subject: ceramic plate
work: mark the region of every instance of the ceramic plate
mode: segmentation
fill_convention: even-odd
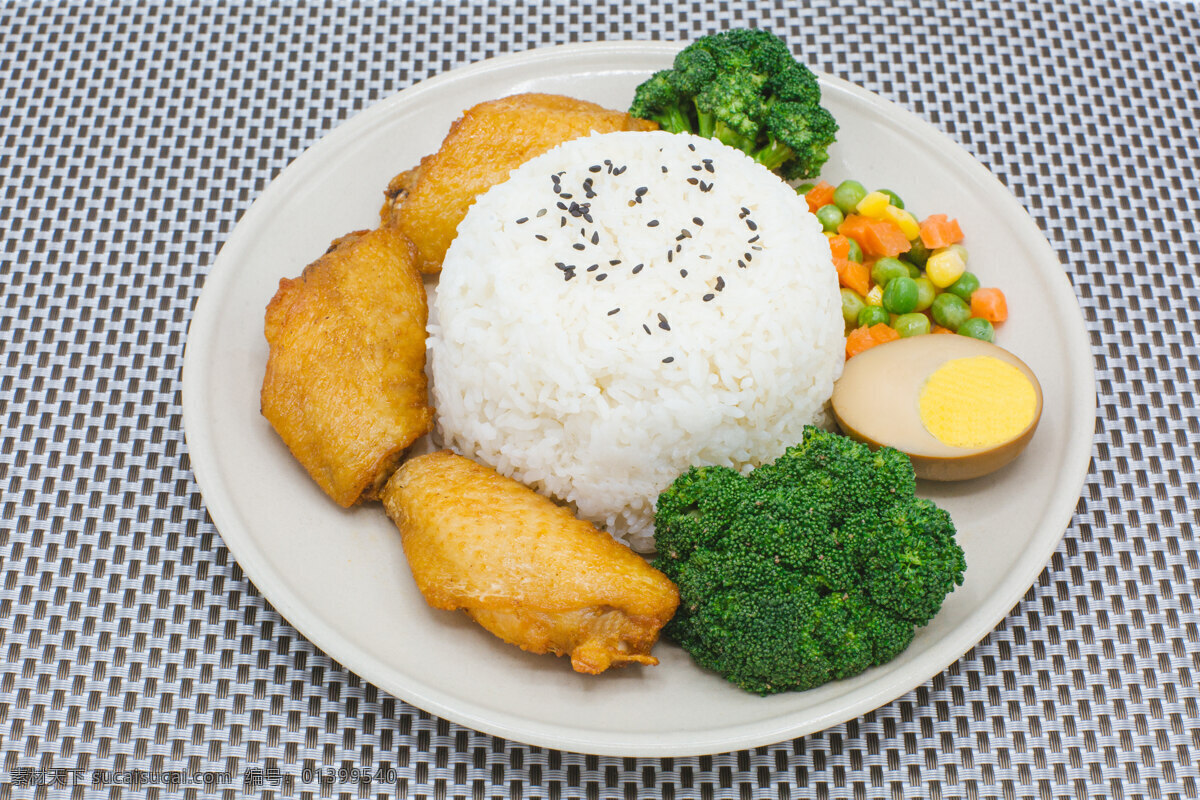
[[[192,465],[212,519],[239,563],[265,597],[298,630],[340,663],[403,700],[465,726],[526,743],[595,754],[665,756],[712,753],[776,742],[836,724],[885,704],[926,681],[977,643],[1013,607],[1043,568],[1070,520],[1089,461],[1095,402],[1091,362],[1078,305],[1055,255],[1022,207],[988,171],[945,135],[899,107],[838,79],[822,78],[826,104],[842,127],[823,176],[833,181],[853,177],[897,190],[913,209],[956,215],[966,233],[973,272],[1005,290],[1012,314],[997,340],[1027,362],[1040,377],[1046,397],[1041,427],[1024,456],[994,476],[958,485],[923,484],[918,491],[947,508],[956,520],[969,565],[966,580],[901,657],[859,676],[805,692],[763,697],[748,694],[695,666],[683,651],[666,642],[658,645],[659,667],[621,669],[594,678],[573,673],[566,659],[531,655],[504,644],[459,614],[429,609],[413,584],[396,531],[377,503],[344,511],[323,496],[259,414],[259,390],[267,354],[262,314],[281,277],[296,275],[342,233],[374,225],[387,180],[437,148],[450,123],[475,102],[524,91],[561,92],[616,108],[627,107],[635,86],[651,72],[669,65],[675,44],[623,42],[547,48],[489,60],[438,76],[388,98],[336,128],[287,167],[245,214],[218,256],[198,302],[188,337],[183,376],[184,421]]]

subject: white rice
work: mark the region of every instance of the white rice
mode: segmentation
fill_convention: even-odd
[[[429,327],[432,387],[441,440],[448,446],[573,507],[576,512],[640,551],[653,550],[653,512],[658,494],[694,463],[747,469],[774,458],[800,438],[804,424],[819,422],[843,363],[844,341],[838,287],[827,241],[802,198],[780,179],[736,149],[689,135],[629,132],[574,139],[528,162],[477,200],[462,223],[443,265]]]

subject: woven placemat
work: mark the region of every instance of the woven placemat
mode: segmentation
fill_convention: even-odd
[[[885,1],[800,9],[790,3],[485,3],[276,7],[268,3],[10,3],[0,7],[0,421],[0,799],[33,797],[662,798],[1195,798],[1199,747],[1197,487],[1197,292],[1200,12],[1185,4],[1046,3],[1016,7],[940,0],[915,11]],[[992,169],[1027,207],[1058,252],[1085,313],[1099,382],[1094,461],[1070,528],[1038,581],[996,631],[929,683],[881,709],[821,733],[748,751],[698,758],[596,758],[506,742],[435,718],[366,684],[295,633],[245,578],[210,521],[191,473],[181,427],[180,368],[188,320],[215,254],[253,198],[304,148],[353,113],[422,78],[489,56],[547,44],[622,38],[689,38],[731,25],[771,26],[813,64],[898,102],[946,131]]]

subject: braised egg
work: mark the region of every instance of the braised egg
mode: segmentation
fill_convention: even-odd
[[[917,478],[941,481],[963,480],[982,476],[999,469],[1017,457],[1032,438],[1040,418],[1043,403],[1041,387],[1031,369],[1016,356],[998,346],[966,336],[929,334],[905,338],[872,348],[848,360],[832,394],[832,411],[844,434],[871,446],[889,446],[910,455]]]

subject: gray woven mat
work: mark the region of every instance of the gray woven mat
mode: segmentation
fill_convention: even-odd
[[[1200,439],[1193,389],[1200,369],[1197,210],[1200,12],[1184,5],[926,3],[920,14],[877,0],[808,10],[786,4],[648,2],[632,4],[358,5],[15,3],[0,7],[0,487],[0,799],[33,797],[514,797],[1195,798],[1200,744],[1196,447]],[[685,38],[749,22],[771,27],[802,47],[813,64],[899,102],[954,136],[994,171],[1028,207],[1067,267],[1086,315],[1100,385],[1095,458],[1072,525],[1038,582],[995,632],[929,684],[870,714],[819,734],[750,751],[693,759],[600,759],[509,743],[438,720],[364,683],[296,634],[244,577],[208,518],[189,466],[180,420],[179,368],[190,312],[220,243],[267,182],[311,142],[356,111],[422,78],[487,56],[544,44],[618,38]]]

